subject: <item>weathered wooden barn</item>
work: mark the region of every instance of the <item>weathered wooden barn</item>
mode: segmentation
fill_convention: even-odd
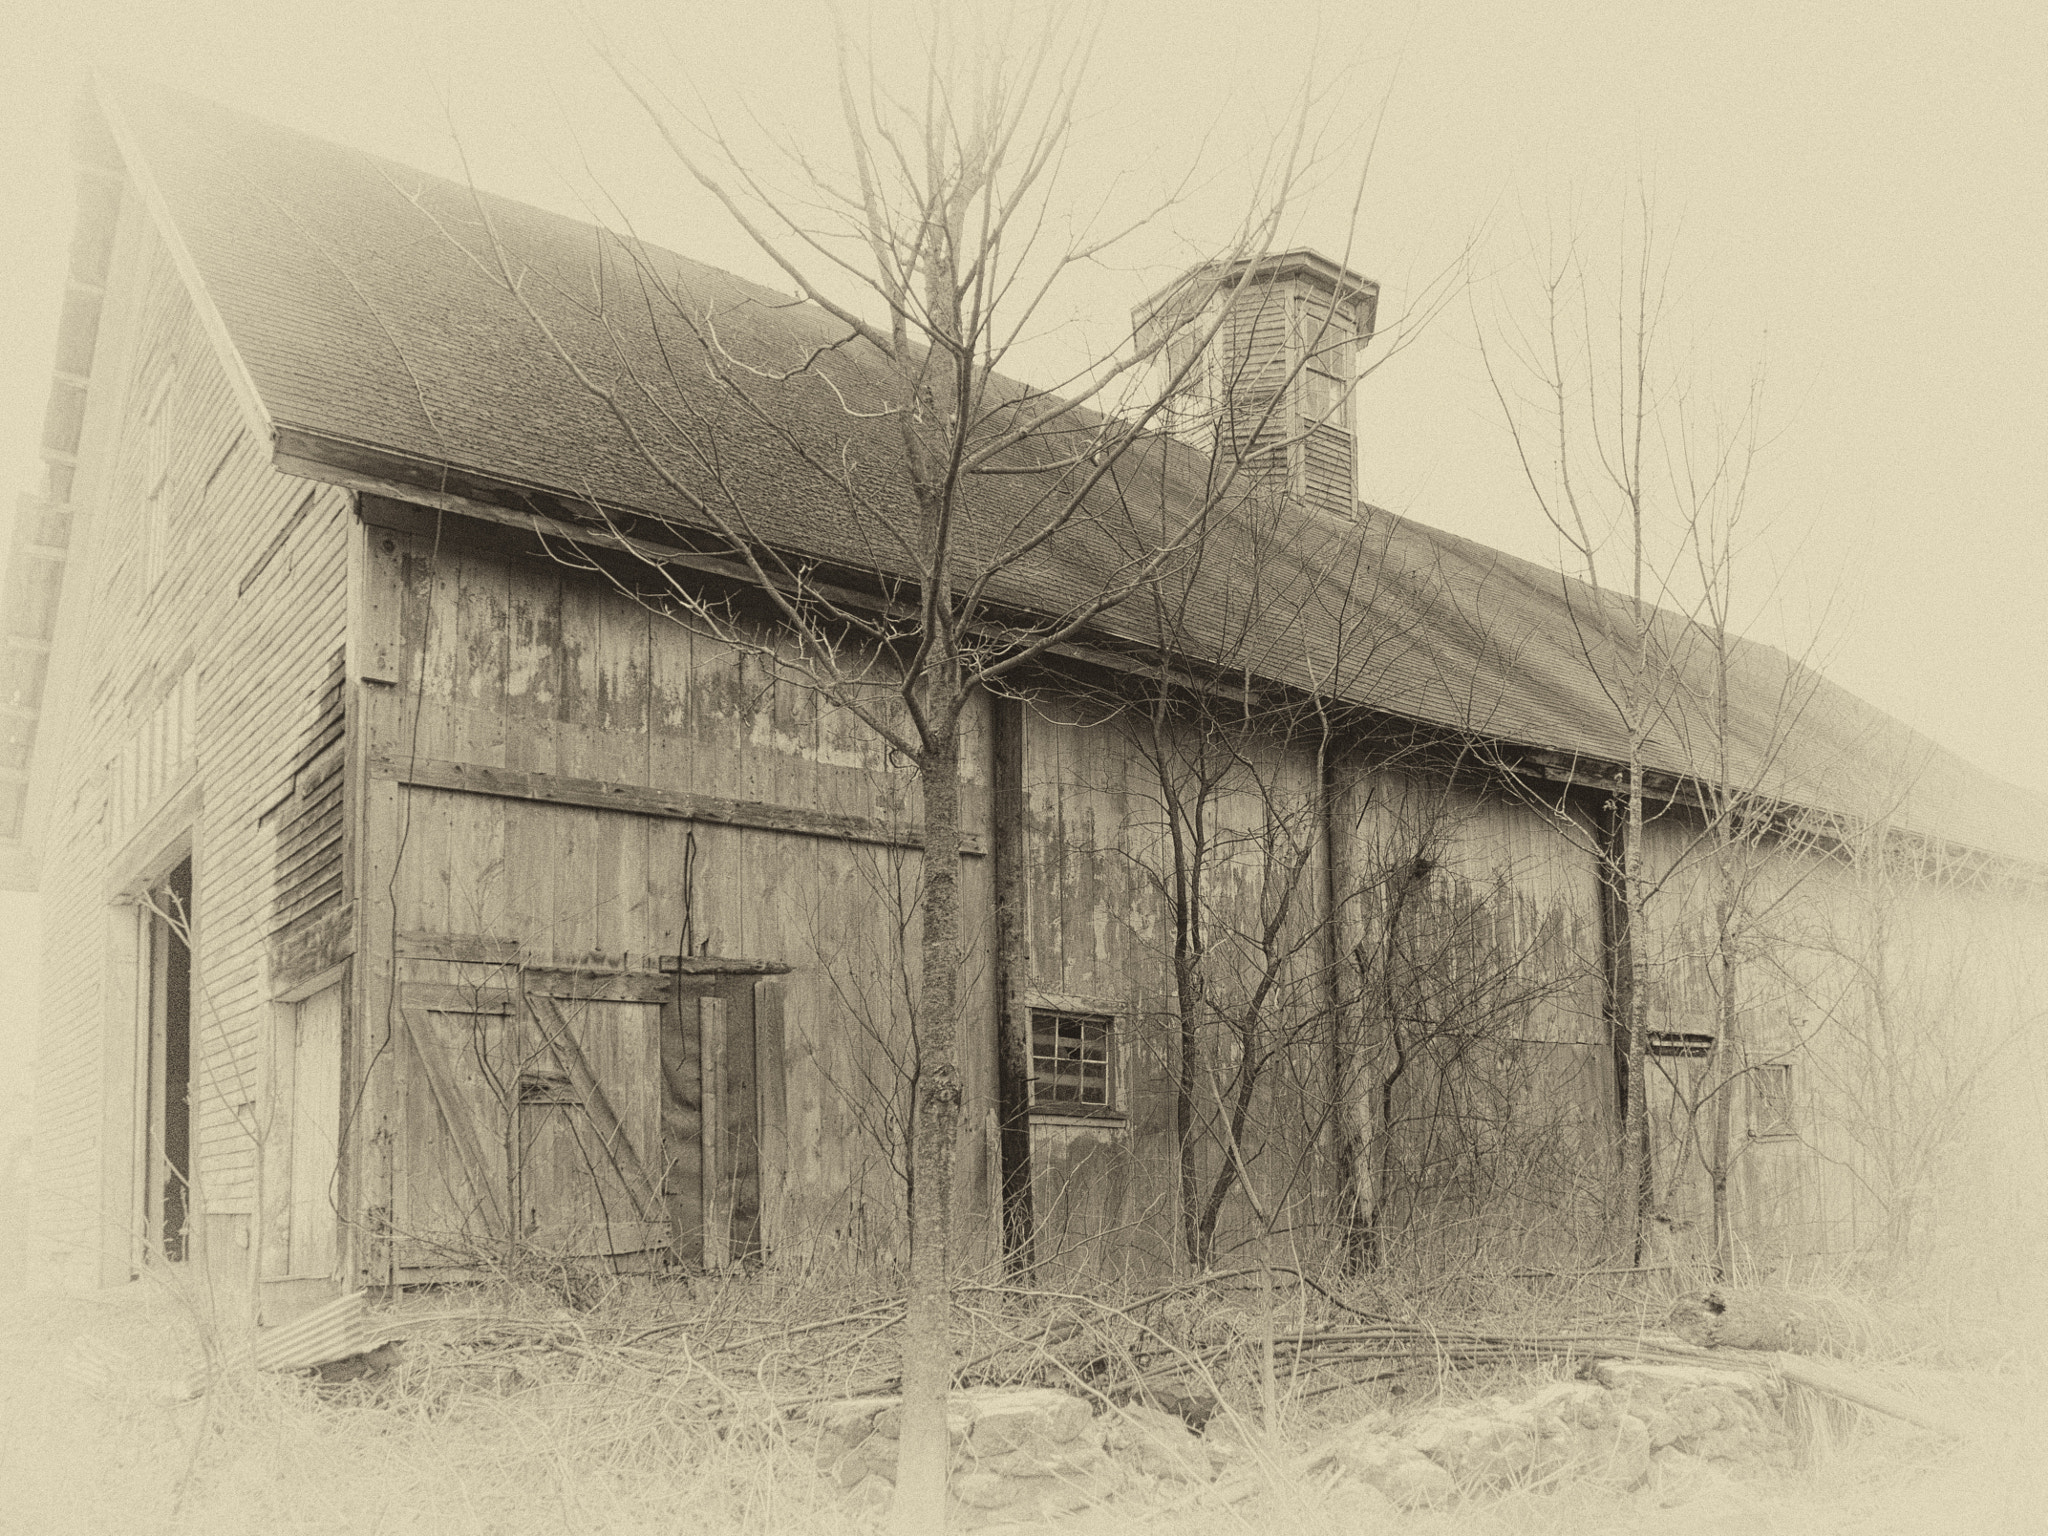
[[[80,210],[46,436],[50,483],[19,518],[6,621],[4,834],[44,894],[46,952],[35,1149],[42,1278],[116,1284],[156,1261],[246,1267],[281,1307],[329,1288],[475,1274],[524,1257],[708,1264],[896,1240],[920,818],[910,776],[861,724],[763,662],[776,640],[717,548],[679,538],[677,499],[544,343],[477,254],[506,250],[593,343],[620,344],[588,301],[640,264],[719,323],[723,346],[770,365],[837,338],[826,316],[717,271],[182,96],[103,84],[81,127]],[[1212,1256],[1263,1234],[1310,1253],[1333,1240],[1332,1150],[1347,1079],[1332,978],[1365,973],[1387,995],[1397,1066],[1381,1072],[1386,1240],[1471,1263],[1493,1253],[1557,1263],[1596,1250],[1614,1192],[1616,917],[1601,871],[1624,741],[1584,647],[1573,585],[1527,563],[1355,502],[1349,424],[1323,407],[1292,459],[1276,524],[1177,580],[1170,658],[1157,610],[1116,612],[970,717],[965,794],[967,1124],[960,1189],[989,1253],[1026,1189],[1037,1257],[1110,1271],[1183,1262],[1188,1205],[1208,1209]],[[1926,1193],[1972,1112],[1957,1083],[2014,1040],[1998,1026],[2039,955],[2048,812],[1762,647],[1740,647],[1731,753],[1770,813],[1743,851],[1749,906],[1732,1166],[1743,1251],[1761,1263],[1866,1250],[1932,1218]],[[1700,1078],[1722,1024],[1698,791],[1701,680],[1682,659],[1653,765],[1652,863],[1669,877],[1646,934],[1661,1205],[1679,1233],[1699,1217]],[[770,543],[855,589],[890,570],[785,441],[752,428],[667,355],[651,321],[622,363],[668,379]],[[1277,314],[1337,312],[1348,341],[1370,335],[1372,285],[1305,253],[1262,269]],[[791,432],[884,463],[887,447],[798,378],[781,392]],[[1002,595],[1020,610],[1055,611],[1089,564],[1086,548],[1026,563]],[[663,611],[667,580],[732,591],[742,645]],[[1209,976],[1198,1017],[1177,987],[1193,921]],[[1344,733],[1305,731],[1302,698],[1342,704]],[[1029,1044],[1022,1082],[998,1070],[1003,1029]],[[1207,873],[1190,888],[1182,832],[1200,831]],[[1372,908],[1353,932],[1335,917],[1347,890]],[[1147,494],[1171,504],[1175,448]]]

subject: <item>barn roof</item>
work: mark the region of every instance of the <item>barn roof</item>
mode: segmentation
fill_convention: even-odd
[[[909,505],[892,424],[861,409],[879,401],[873,362],[824,311],[687,258],[166,90],[102,83],[101,106],[127,170],[149,203],[251,413],[294,472],[447,489],[502,503],[530,495],[700,525],[678,488],[727,505],[761,543],[845,569],[892,573],[900,563],[887,524]],[[1281,683],[1322,686],[1387,713],[1585,762],[1615,763],[1627,749],[1602,679],[1618,680],[1621,652],[1602,637],[1596,593],[1552,570],[1365,505],[1356,520],[1239,518],[1178,571],[1172,594],[1184,649]],[[2048,864],[2048,804],[1975,768],[1771,648],[1742,641],[1734,657],[1730,739],[1736,780],[1797,804],[1859,816],[1882,814],[1953,843]],[[1162,438],[1134,453],[1093,497],[1099,513],[1004,574],[993,594],[1020,610],[1056,615],[1145,545],[1145,535],[1200,495],[1201,459]],[[1648,755],[1653,768],[1681,778],[1712,757],[1714,688],[1702,631],[1659,615],[1661,717]],[[976,487],[968,559],[1043,515],[1053,477],[1004,474]],[[601,384],[623,390],[634,429],[662,444],[662,474],[575,376],[504,285],[514,276],[568,350]],[[761,373],[750,404],[717,387],[700,359],[706,338]],[[1149,599],[1097,619],[1097,637],[1141,646],[1158,632]]]

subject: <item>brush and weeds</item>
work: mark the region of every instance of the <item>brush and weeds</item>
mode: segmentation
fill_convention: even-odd
[[[814,1472],[800,1416],[810,1402],[892,1389],[901,1315],[885,1273],[769,1270],[684,1278],[557,1276],[411,1291],[379,1310],[381,1330],[404,1340],[401,1364],[377,1377],[343,1383],[230,1369],[198,1401],[168,1402],[159,1385],[194,1368],[222,1323],[176,1281],[151,1281],[105,1297],[21,1299],[4,1320],[5,1420],[0,1422],[0,1528],[23,1531],[381,1532],[838,1532],[874,1528]],[[1571,1374],[1576,1343],[1654,1329],[1670,1296],[1592,1278],[1466,1273],[1454,1284],[1340,1284],[1316,1275],[1245,1268],[1181,1286],[1064,1288],[970,1281],[958,1292],[959,1378],[970,1385],[1054,1385],[1108,1404],[1150,1400],[1201,1422],[1233,1489],[1135,1484],[1112,1504],[1062,1521],[1071,1530],[1352,1532],[1391,1527],[1384,1506],[1287,1470],[1317,1435],[1370,1413],[1513,1392]],[[1968,1421],[1961,1446],[1900,1424],[1816,1412],[1802,1469],[1726,1479],[1669,1508],[1653,1495],[1531,1488],[1397,1520],[1411,1532],[2035,1530],[2048,1503],[2048,1419],[2040,1407],[2048,1350],[2040,1297],[2012,1294],[1987,1307],[1936,1286],[1885,1290],[1813,1284],[1800,1292],[1824,1351]],[[70,1379],[63,1363],[76,1338],[91,1337],[127,1364],[97,1389]]]

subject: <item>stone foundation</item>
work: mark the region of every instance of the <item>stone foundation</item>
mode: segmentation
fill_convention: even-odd
[[[947,1405],[952,1458],[949,1480],[949,1518],[953,1528],[968,1529],[1007,1522],[1038,1520],[1099,1501],[1121,1488],[1125,1474],[1104,1448],[1104,1431],[1085,1401],[1052,1389],[976,1389],[952,1394]],[[893,1496],[901,1421],[901,1400],[893,1396],[846,1400],[817,1406],[808,1417],[818,1431],[817,1462],[858,1503],[884,1503]]]
[[[1310,1470],[1336,1473],[1367,1486],[1402,1508],[1441,1507],[1464,1494],[1593,1482],[1621,1490],[1648,1484],[1675,1503],[1711,1469],[1736,1462],[1779,1459],[1786,1446],[1781,1404],[1773,1387],[1758,1375],[1706,1367],[1601,1361],[1587,1369],[1588,1380],[1553,1384],[1519,1400],[1498,1396],[1467,1404],[1439,1406],[1400,1421],[1380,1412],[1333,1434]]]
[[[1620,1490],[1646,1487],[1666,1505],[1684,1502],[1739,1463],[1782,1460],[1787,1448],[1781,1391],[1772,1380],[1748,1372],[1685,1364],[1600,1361],[1586,1366],[1582,1380],[1552,1383],[1525,1395],[1438,1406],[1401,1419],[1378,1412],[1332,1433],[1303,1466],[1310,1476],[1333,1475],[1351,1487],[1359,1509],[1442,1507],[1469,1495],[1592,1483]],[[955,1529],[1035,1521],[1097,1503],[1127,1487],[1141,1503],[1158,1496],[1160,1484],[1204,1482],[1215,1476],[1225,1448],[1155,1407],[1129,1406],[1096,1417],[1087,1401],[1053,1389],[978,1389],[952,1394],[947,1409],[952,1450],[949,1508]],[[893,1496],[901,1416],[899,1398],[873,1397],[818,1405],[810,1411],[818,1464],[857,1504],[882,1505]]]

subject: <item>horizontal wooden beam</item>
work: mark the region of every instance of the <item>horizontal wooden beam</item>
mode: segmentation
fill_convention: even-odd
[[[718,956],[704,954],[688,956],[662,956],[659,963],[663,973],[687,975],[750,975],[775,976],[789,973],[793,968],[790,964],[779,961]]]
[[[372,777],[415,787],[760,830],[909,849],[921,847],[921,830],[915,826],[894,826],[880,819],[677,792],[611,781],[593,780],[440,759],[401,760],[380,754],[372,760]],[[962,831],[962,853],[979,856],[986,852],[982,834]]]
[[[673,975],[781,975],[793,968],[783,961],[712,955],[608,955],[565,961],[512,940],[484,935],[407,930],[396,935],[396,955],[399,959],[518,967],[543,979],[578,980],[641,977],[650,985],[665,989]]]
[[[522,952],[519,942],[480,935],[419,931],[401,931],[395,937],[395,952],[398,959],[493,965],[518,965]]]

